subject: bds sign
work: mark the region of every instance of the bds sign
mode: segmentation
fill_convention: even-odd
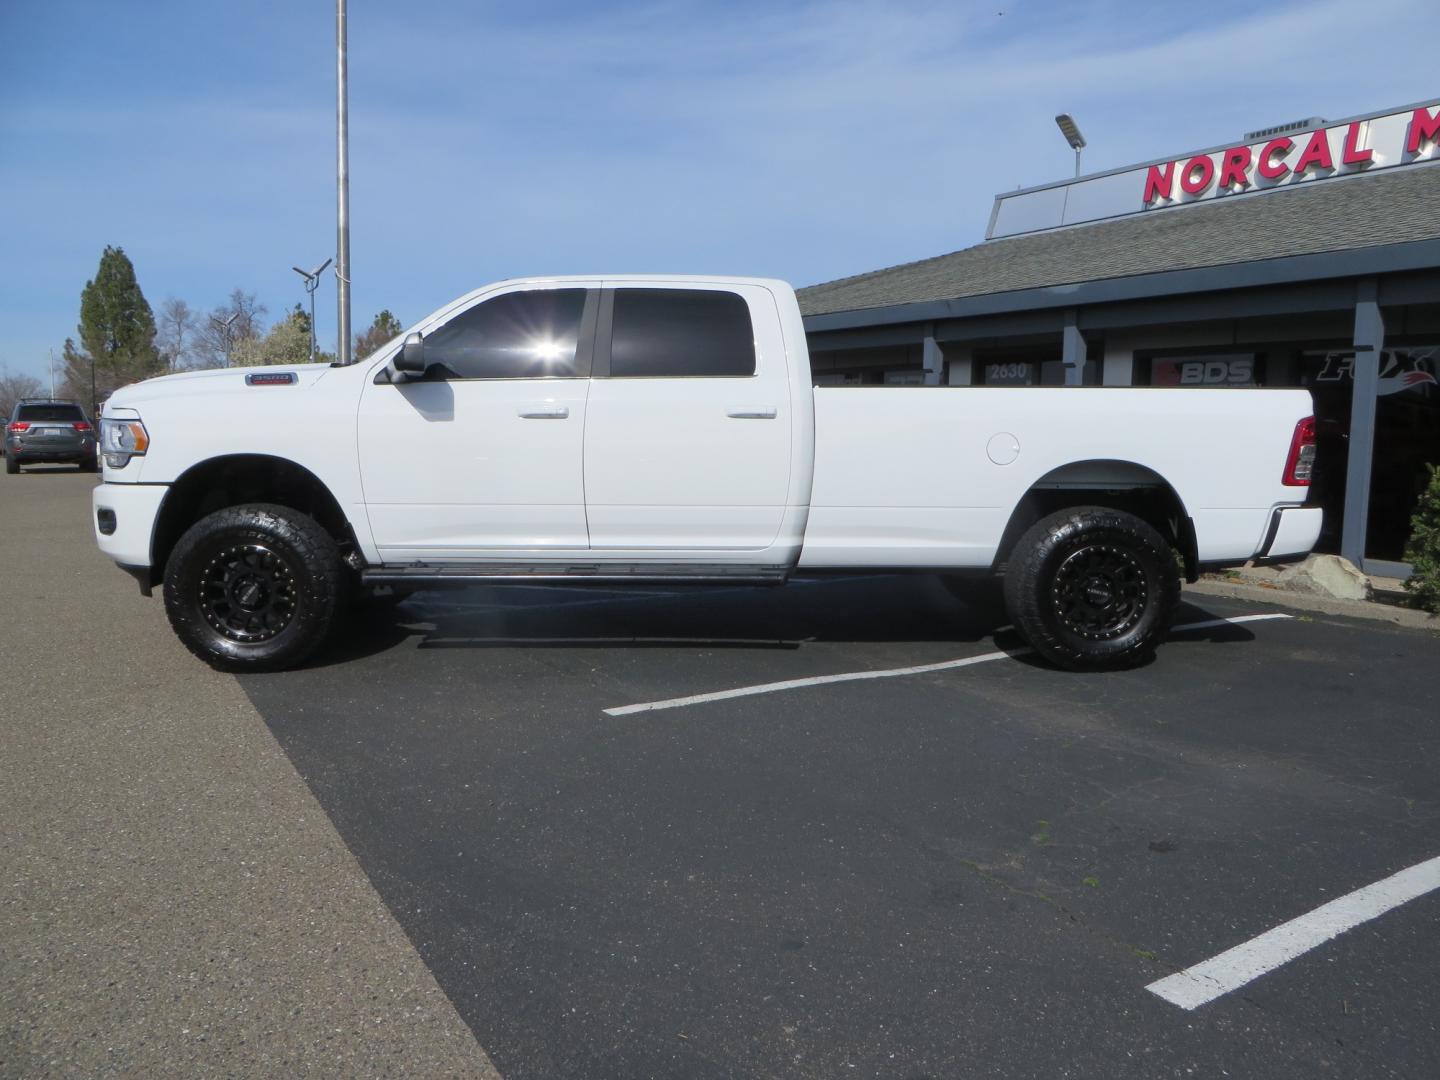
[[[1204,357],[1179,359],[1156,359],[1152,361],[1151,384],[1155,386],[1224,386],[1235,387],[1256,385],[1254,357]]]

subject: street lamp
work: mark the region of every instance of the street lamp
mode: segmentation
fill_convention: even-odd
[[[327,258],[323,263],[311,271],[304,270],[297,266],[291,268],[304,279],[304,286],[310,301],[310,315],[311,319],[310,336],[310,359],[312,363],[316,360],[315,296],[321,274],[331,263],[333,259]]]
[[[336,266],[337,294],[337,364],[343,366],[351,363],[351,287],[349,205],[349,182],[347,0],[337,0],[337,262]]]
[[[232,342],[230,330],[232,325],[240,317],[241,311],[236,311],[223,320],[214,315],[210,315],[210,320],[220,333],[224,345],[225,367],[230,367]]]
[[[1081,152],[1086,145],[1086,141],[1072,117],[1068,114],[1061,114],[1054,117],[1057,125],[1066,139],[1069,145],[1075,152],[1075,176],[1079,178],[1081,170]]]

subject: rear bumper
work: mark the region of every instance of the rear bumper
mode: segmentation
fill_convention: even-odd
[[[20,462],[44,463],[49,462],[72,462],[96,459],[98,447],[94,437],[77,435],[71,437],[55,439],[9,435],[5,436],[5,452]]]
[[[155,523],[162,503],[169,490],[169,485],[102,483],[96,486],[92,498],[91,524],[98,545],[102,552],[133,574],[136,568],[144,568],[148,572],[152,564],[151,549]]]
[[[1263,562],[1281,562],[1302,559],[1312,550],[1320,535],[1323,519],[1323,510],[1319,507],[1288,507],[1275,510],[1257,561]]]
[[[96,450],[93,446],[88,449],[72,448],[48,448],[34,449],[26,448],[19,450],[7,449],[7,454],[20,464],[66,463],[92,462],[97,460]]]

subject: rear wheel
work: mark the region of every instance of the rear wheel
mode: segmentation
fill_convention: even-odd
[[[20,466],[18,461],[13,453],[7,453],[5,456],[7,474],[18,474],[20,471]]]
[[[1092,506],[1067,509],[1043,518],[1023,535],[1011,556],[1004,582],[1006,608],[1016,627],[1038,653],[1055,664],[1073,670],[1100,670],[1130,667],[1148,658],[1168,630],[1181,588],[1173,549],[1152,525],[1124,511]]]
[[[195,523],[178,541],[166,566],[164,588],[166,610],[176,634],[193,653],[218,669],[237,672],[284,670],[298,665],[317,648],[329,632],[344,585],[342,566],[334,540],[316,521],[298,511],[272,504],[249,504],[217,511]]]

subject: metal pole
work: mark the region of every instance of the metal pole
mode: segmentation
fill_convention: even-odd
[[[338,364],[347,366],[351,361],[350,320],[350,261],[349,238],[348,118],[347,31],[346,0],[337,0],[337,225],[338,237],[336,274],[337,278]]]
[[[312,363],[316,361],[317,344],[316,339],[315,310],[315,289],[308,287],[309,283],[307,281],[307,291],[309,294],[311,319],[310,336],[310,354],[309,358]]]
[[[1367,539],[1379,374],[1385,343],[1384,319],[1378,300],[1377,279],[1369,278],[1358,282],[1355,308],[1353,382],[1346,482],[1341,541],[1341,555],[1363,571]]]
[[[48,367],[50,379],[50,387],[51,391],[50,396],[51,401],[56,400],[55,385],[55,373],[53,355],[53,347],[48,350]]]
[[[1075,176],[1078,180],[1081,174],[1081,154],[1082,152],[1080,148],[1076,148],[1075,153]]]

